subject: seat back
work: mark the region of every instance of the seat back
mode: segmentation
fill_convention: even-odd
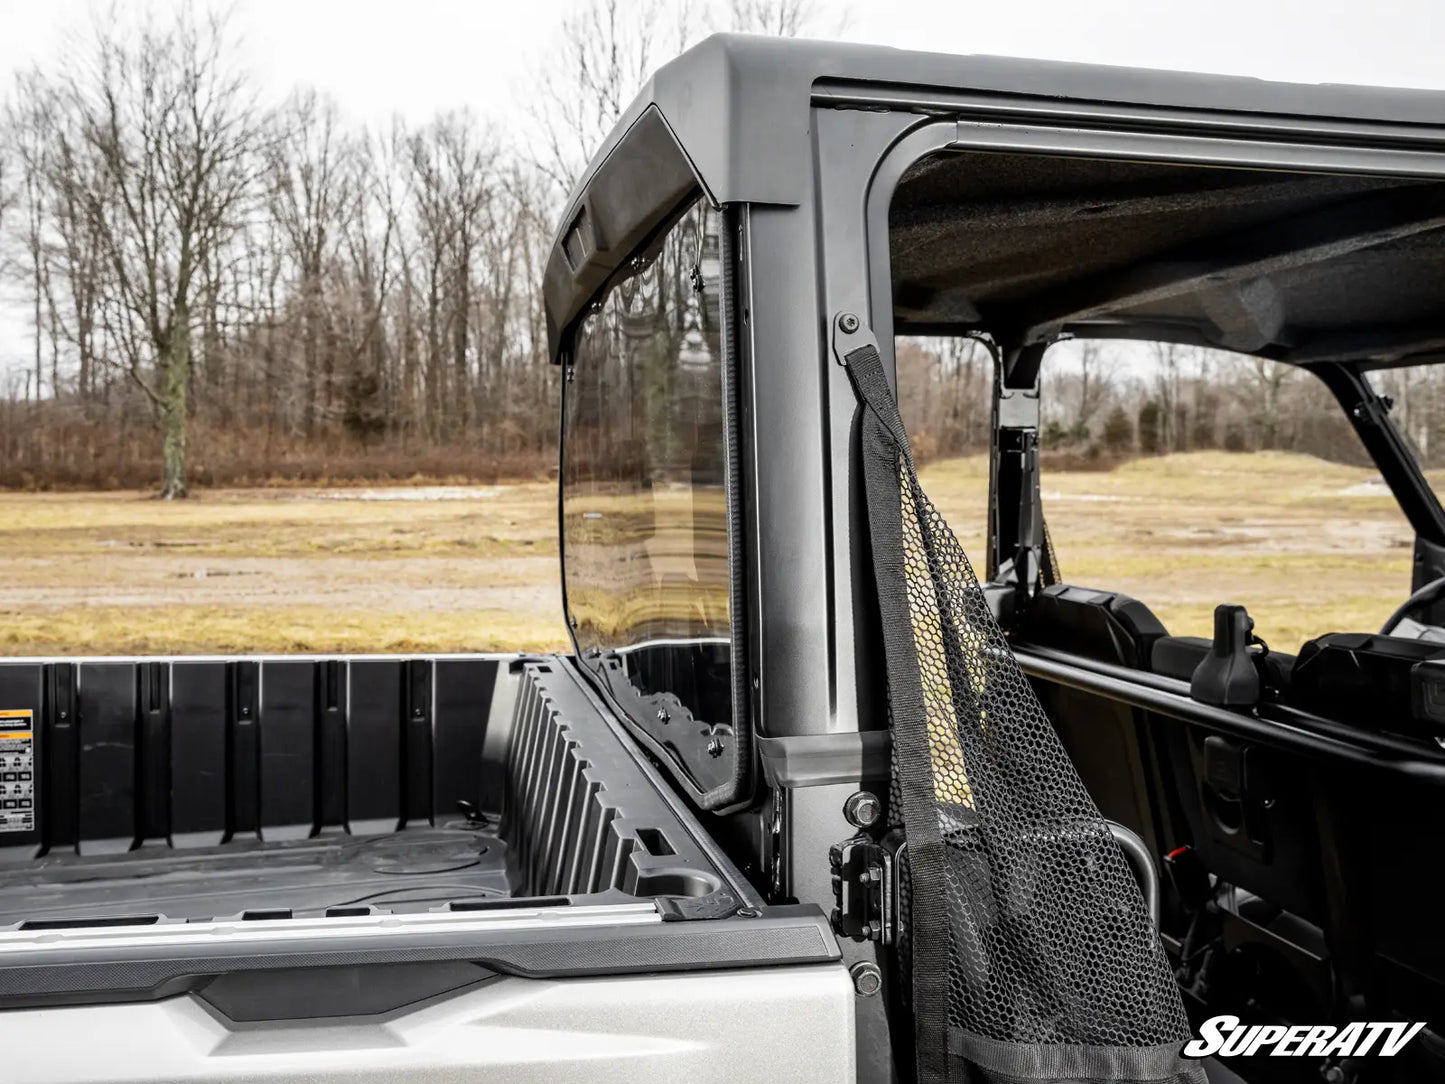
[[[1039,683],[1040,698],[1079,774],[1104,817],[1125,826],[1140,836],[1156,860],[1163,844],[1173,837],[1162,780],[1143,714],[1126,705],[1081,690],[1050,683]],[[1137,668],[1147,667],[1153,643],[1167,631],[1142,602],[1117,593],[1056,583],[1040,591],[1013,636],[1021,644],[1067,651],[1096,661]]]
[[[1331,820],[1318,810],[1312,773],[1272,750],[1226,738],[1180,720],[1159,716],[1083,690],[1042,681],[1040,695],[1066,747],[1104,815],[1131,828],[1144,838],[1154,858],[1189,844],[1208,872],[1240,890],[1231,898],[1247,915],[1226,921],[1231,948],[1255,937],[1259,943],[1242,951],[1259,955],[1276,973],[1283,969],[1292,1005],[1323,1012],[1330,992],[1330,972],[1319,927],[1328,920],[1318,831]],[[1052,648],[1149,674],[1156,656],[1177,671],[1182,658],[1209,651],[1209,642],[1174,639],[1143,603],[1116,592],[1058,585],[1041,590],[1015,635],[1024,646]],[[1180,942],[1192,921],[1166,879],[1162,901],[1164,932]],[[1283,915],[1284,930],[1269,929]]]

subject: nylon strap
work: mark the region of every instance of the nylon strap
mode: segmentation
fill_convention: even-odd
[[[949,923],[943,888],[946,878],[943,842],[938,822],[923,689],[911,624],[902,521],[903,493],[900,475],[914,468],[902,420],[875,347],[869,345],[846,354],[845,365],[865,409],[861,425],[864,480],[874,574],[883,627],[894,756],[899,780],[911,886],[912,993],[918,1078],[922,1082],[948,1082],[959,1078],[963,1068],[949,1053]]]

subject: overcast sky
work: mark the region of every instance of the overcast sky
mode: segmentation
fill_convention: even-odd
[[[1272,79],[1445,88],[1445,4],[1440,0],[1011,0],[987,3],[958,0],[818,0],[825,25],[847,12],[842,36],[852,40],[949,52],[1024,56],[1251,75]],[[330,92],[358,119],[383,120],[395,112],[422,119],[438,109],[468,105],[491,116],[515,112],[550,34],[574,0],[237,0],[234,15],[252,65],[277,92],[303,82]],[[65,28],[85,23],[94,0],[0,0],[0,73],[5,76],[35,60],[54,58],[63,47]],[[121,20],[144,8],[145,0],[121,0],[113,6]]]
[[[949,52],[1021,56],[1248,75],[1289,81],[1352,83],[1445,89],[1445,0],[1009,0],[991,3],[945,0],[817,0],[821,25],[842,27],[839,36],[856,41]],[[329,92],[353,119],[378,124],[396,113],[422,121],[439,110],[467,106],[516,130],[524,126],[528,85],[572,0],[234,0],[232,22],[242,41],[245,62],[277,99],[298,84]],[[114,11],[113,18],[137,20],[150,0],[0,0],[0,87],[33,62],[64,63],[65,39],[86,25],[93,11]],[[0,294],[0,372],[29,354],[29,326]],[[171,0],[159,0],[161,11],[175,7]]]

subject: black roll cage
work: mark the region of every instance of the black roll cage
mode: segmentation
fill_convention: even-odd
[[[956,327],[894,322],[888,210],[898,181],[916,161],[942,150],[973,150],[1083,158],[1112,158],[1340,175],[1445,178],[1445,110],[1440,95],[1330,87],[1291,87],[1254,81],[898,52],[854,46],[715,37],[658,72],[610,138],[570,201],[547,269],[548,332],[557,358],[572,320],[686,190],[696,187],[728,212],[736,248],[739,527],[747,636],[734,694],[748,712],[761,754],[752,764],[757,796],[771,801],[763,846],[775,889],[802,899],[829,899],[826,845],[851,833],[841,811],[845,797],[887,771],[886,718],[856,455],[857,398],[832,350],[833,330],[843,313],[856,316],[892,375],[895,333],[957,334]],[[1335,356],[1292,359],[1328,384],[1417,534],[1415,585],[1445,574],[1445,513],[1357,362]],[[1039,341],[999,343],[1000,362],[1021,398],[1008,406],[999,428],[1027,432]],[[991,573],[1019,560],[1017,529],[1007,551],[987,554]],[[1013,488],[1034,493],[1037,471]]]

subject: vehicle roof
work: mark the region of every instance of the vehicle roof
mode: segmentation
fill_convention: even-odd
[[[568,200],[572,204],[600,162],[649,105],[656,105],[686,151],[710,195],[718,202],[797,203],[810,176],[809,111],[814,85],[831,81],[882,87],[955,90],[1071,101],[1437,126],[1445,122],[1445,92],[1328,84],[1294,84],[1250,78],[990,56],[935,53],[859,44],[717,33],[655,71],[595,156]]]
[[[659,69],[641,90],[575,186],[556,238],[545,291],[553,341],[574,313],[579,274],[562,275],[562,241],[579,214],[584,195],[612,151],[632,129],[659,115],[709,197],[717,203],[746,202],[793,206],[805,200],[812,180],[811,102],[821,88],[857,99],[877,97],[899,103],[926,102],[941,92],[982,98],[1033,99],[1052,106],[1129,106],[1318,121],[1358,121],[1395,128],[1407,140],[1411,130],[1445,126],[1445,92],[1351,86],[1288,84],[1257,79],[982,56],[964,56],[843,43],[724,34],[712,36]]]

